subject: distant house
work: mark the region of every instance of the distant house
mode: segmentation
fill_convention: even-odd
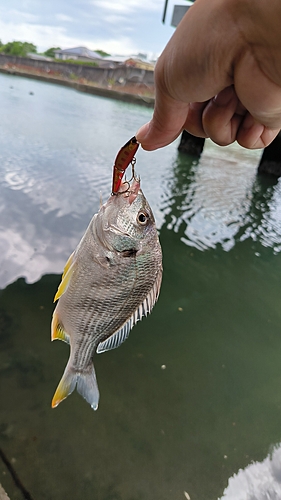
[[[147,61],[146,54],[141,54],[129,56],[127,55],[108,56],[102,57],[98,52],[92,51],[85,47],[77,47],[73,48],[61,50],[61,49],[54,50],[56,60],[77,60],[87,62],[96,62],[99,67],[103,68],[112,69],[116,68],[120,66],[127,66],[144,70],[153,71],[155,64]]]
[[[142,59],[137,59],[133,57],[130,57],[124,61],[125,66],[129,66],[133,67],[150,71],[154,71],[155,64],[150,62],[141,60]]]
[[[67,60],[69,59],[74,60],[78,60],[88,62],[99,62],[102,58],[97,52],[89,50],[88,48],[84,47],[74,47],[76,48],[72,48],[63,50],[59,49],[54,51],[55,55],[55,59],[62,60]]]
[[[134,55],[130,56],[126,55],[107,56],[102,58],[102,60],[99,65],[103,67],[113,68],[119,66],[126,66],[153,71],[154,69],[155,63],[149,62],[146,60],[146,56],[143,54]]]
[[[53,59],[49,57],[44,56],[36,53],[30,53],[32,52],[28,53],[27,52],[27,57],[34,60],[45,61],[53,61]]]

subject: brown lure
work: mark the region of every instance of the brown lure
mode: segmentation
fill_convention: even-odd
[[[119,190],[124,173],[127,168],[132,161],[138,149],[139,145],[137,141],[135,135],[121,148],[116,157],[113,169],[112,195],[116,195]]]

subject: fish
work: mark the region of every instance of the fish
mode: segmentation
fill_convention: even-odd
[[[53,409],[76,389],[95,411],[99,406],[99,391],[92,356],[118,347],[128,338],[130,331],[137,322],[150,313],[159,296],[162,278],[162,252],[153,213],[140,187],[140,179],[134,177],[132,181],[121,182],[117,193],[112,195],[93,217],[80,242],[67,261],[54,301],[58,301],[52,317],[51,340],[59,339],[70,344],[70,355],[65,370],[54,395],[52,402]]]

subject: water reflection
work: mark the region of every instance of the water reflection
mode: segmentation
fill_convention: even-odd
[[[253,156],[241,158],[234,148],[228,156],[211,154],[213,150],[207,147],[200,160],[193,160],[185,155],[179,154],[173,165],[173,170],[169,180],[168,187],[163,207],[168,228],[180,234],[181,241],[187,245],[202,250],[210,248],[216,248],[219,244],[226,252],[234,247],[235,243],[250,238],[254,241],[259,241],[263,246],[272,247],[275,252],[279,252],[281,248],[281,181],[258,177],[256,173],[256,164]]]
[[[243,232],[240,237],[240,241],[250,238],[254,241],[260,241],[264,247],[271,247],[275,253],[280,252],[281,248],[281,182],[264,176],[258,176],[253,185],[252,203],[247,215],[247,218]]]
[[[67,254],[72,251],[86,226],[87,222],[98,208],[100,193],[102,194],[109,183],[109,172],[104,167],[105,173],[101,181],[101,175],[94,184],[95,173],[102,163],[99,157],[90,163],[83,158],[83,153],[78,159],[69,151],[49,151],[38,146],[34,153],[30,151],[31,145],[25,147],[18,141],[8,158],[2,158],[1,169],[0,240],[1,263],[0,274],[0,288],[21,276],[25,276],[29,282],[34,282],[44,274],[51,271],[61,273]],[[56,165],[61,165],[65,168],[58,169]],[[88,196],[91,190],[92,196]]]
[[[229,480],[227,488],[225,490],[221,500],[280,500],[281,496],[281,445],[279,444],[274,447],[272,452],[261,462],[254,462],[246,467],[245,469],[240,469],[238,473],[233,475]]]

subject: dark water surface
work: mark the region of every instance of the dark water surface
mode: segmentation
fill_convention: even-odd
[[[50,343],[50,322],[53,309],[52,301],[65,261],[76,245],[100,202],[100,193],[105,201],[110,192],[112,165],[117,151],[149,117],[151,112],[144,108],[79,93],[70,89],[22,78],[0,75],[1,116],[0,131],[0,448],[33,500],[185,500],[277,500],[281,498],[281,296],[280,283],[281,261],[281,183],[256,176],[256,167],[261,153],[244,151],[236,146],[220,148],[208,143],[199,162],[177,153],[176,144],[154,153],[138,152],[137,171],[142,177],[142,186],[156,216],[164,257],[164,279],[159,301],[151,316],[137,325],[121,348],[94,357],[101,397],[99,410],[95,413],[76,392],[53,411],[49,405],[68,358],[68,346],[60,342]],[[13,500],[24,498],[4,463],[0,462],[0,480]]]

